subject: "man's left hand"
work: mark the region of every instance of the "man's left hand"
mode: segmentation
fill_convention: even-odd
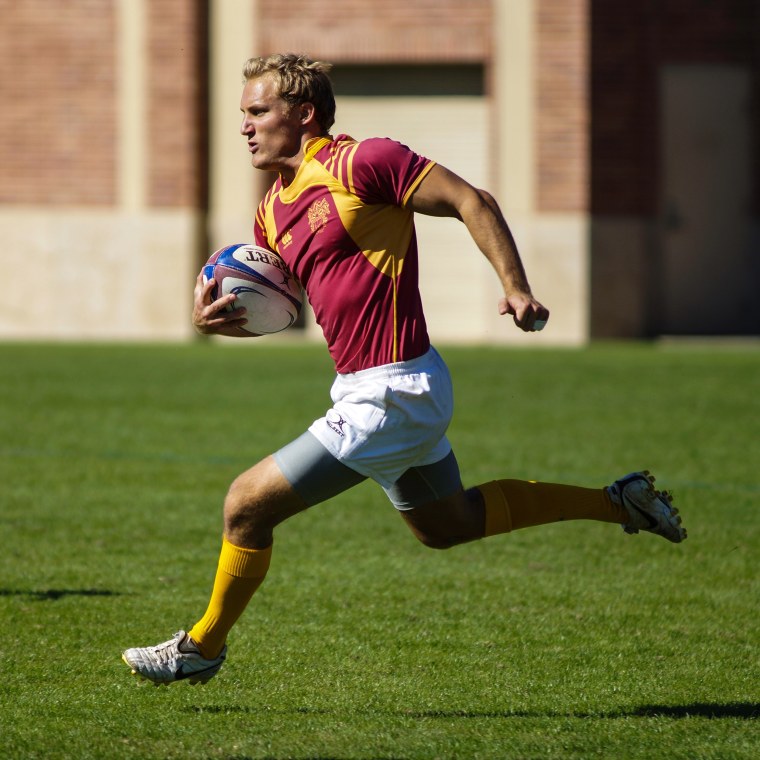
[[[528,293],[513,293],[499,300],[499,311],[501,315],[511,314],[517,327],[526,332],[533,332],[542,330],[549,319],[549,310],[540,303]]]

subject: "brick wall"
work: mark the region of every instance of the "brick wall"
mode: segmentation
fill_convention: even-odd
[[[311,0],[259,0],[261,21],[258,32],[262,53],[297,52],[338,62],[373,62],[458,61],[481,62],[491,57],[492,0],[385,0],[378,2],[363,0],[334,0],[328,4],[316,3]]]
[[[206,151],[207,135],[207,21],[204,0],[162,0],[148,3],[147,33],[148,37],[148,202],[150,206],[205,208],[207,193]]]
[[[453,61],[489,63],[492,53],[492,2],[488,0],[389,0],[379,3],[362,0],[335,0],[326,13],[325,7],[307,0],[259,0],[261,19],[258,31],[262,53],[295,51],[341,63],[386,62],[390,61],[411,63]],[[588,172],[588,36],[589,0],[536,0],[537,16],[536,93],[537,103],[537,204],[540,211],[582,211],[588,208],[589,181]]]
[[[537,0],[536,33],[536,171],[536,203],[539,211],[554,212],[577,212],[587,210],[589,188],[588,165],[589,161],[588,138],[589,119],[588,96],[588,32],[589,0]]]
[[[107,206],[115,202],[116,143],[115,22],[114,3],[101,0],[70,0],[54,3],[47,0],[0,0],[0,167],[0,204],[75,204]]]
[[[717,3],[698,0],[666,0],[642,3],[619,3],[612,0],[592,1],[591,40],[592,159],[591,206],[594,213],[649,215],[656,213],[659,138],[658,91],[658,70],[661,65],[679,63],[723,63],[749,66],[754,72],[755,105],[753,118],[758,125],[758,83],[760,75],[760,4],[755,0],[723,0]],[[757,145],[754,152],[758,175],[760,168]]]

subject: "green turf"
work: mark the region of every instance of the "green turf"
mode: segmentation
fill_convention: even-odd
[[[220,505],[227,485],[238,472],[299,432],[326,408],[332,368],[323,348],[279,346],[86,346],[0,344],[0,757],[17,758],[758,758],[760,754],[760,512],[760,350],[741,348],[601,345],[584,350],[443,349],[456,384],[457,412],[450,432],[467,484],[502,476],[601,485],[633,469],[652,467],[662,487],[672,488],[691,537],[679,547],[651,535],[625,536],[617,526],[577,522],[541,527],[438,553],[416,543],[378,488],[368,483],[279,527],[270,575],[230,639],[230,657],[218,677],[204,687],[139,688],[120,659],[122,648],[159,642],[197,619],[205,609],[221,539]]]

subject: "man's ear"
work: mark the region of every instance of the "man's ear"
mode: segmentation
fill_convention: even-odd
[[[308,102],[299,104],[299,117],[303,125],[310,124],[316,120],[316,111],[314,105]]]

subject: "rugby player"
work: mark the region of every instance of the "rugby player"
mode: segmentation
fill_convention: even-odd
[[[203,684],[216,674],[227,656],[227,636],[268,572],[275,527],[288,518],[370,478],[382,487],[416,538],[428,547],[440,549],[532,526],[566,520],[587,519],[620,524],[629,534],[647,530],[678,544],[687,536],[668,494],[657,491],[648,472],[634,472],[603,488],[501,479],[465,488],[446,431],[453,412],[452,382],[445,363],[430,342],[419,292],[414,213],[459,219],[494,270],[504,291],[497,310],[526,333],[542,329],[550,313],[533,295],[512,234],[494,198],[433,161],[388,138],[357,141],[346,135],[330,136],[336,109],[328,64],[289,54],[251,59],[245,63],[241,129],[254,168],[279,174],[257,209],[254,226],[255,244],[279,253],[303,286],[338,372],[331,390],[332,406],[299,437],[245,471],[231,485],[223,506],[224,531],[220,558],[208,608],[192,628],[157,646],[128,649],[122,657],[136,675],[160,685],[180,680]],[[204,284],[199,275],[194,292],[193,325],[202,334],[236,335],[244,321],[244,309],[224,310],[236,300],[233,294],[212,301],[213,280]]]

